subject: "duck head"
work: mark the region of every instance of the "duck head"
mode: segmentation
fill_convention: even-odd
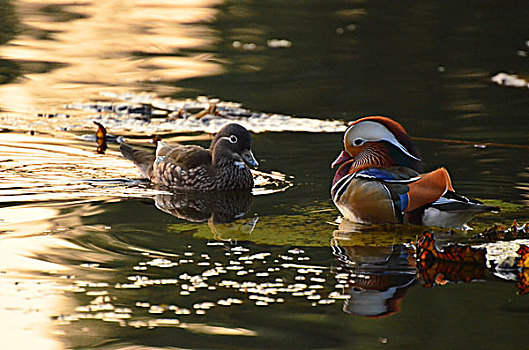
[[[245,128],[238,124],[233,123],[227,125],[220,130],[212,141],[210,147],[213,157],[213,163],[217,164],[222,161],[229,161],[238,166],[244,167],[244,163],[256,168],[259,165],[251,150],[252,141],[250,132]]]
[[[352,173],[364,169],[372,167],[404,166],[419,171],[421,161],[419,155],[418,151],[411,139],[402,126],[396,122],[386,117],[378,116],[368,116],[360,119],[350,124],[344,135],[344,149],[332,164],[332,168],[339,167],[333,180],[333,184],[348,173]]]

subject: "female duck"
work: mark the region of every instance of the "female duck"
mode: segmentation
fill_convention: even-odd
[[[158,142],[157,152],[151,152],[135,149],[125,144],[121,144],[120,149],[125,158],[133,161],[140,169],[143,176],[149,179],[154,183],[163,185],[180,190],[216,191],[233,190],[250,190],[254,184],[252,174],[246,163],[254,167],[259,166],[251,150],[251,136],[248,130],[238,124],[230,124],[222,128],[212,141],[208,150],[196,145],[169,145],[163,142]]]
[[[418,151],[402,126],[389,118],[378,116],[369,116],[351,123],[344,136],[344,149],[331,167],[338,167],[332,184],[331,193],[334,202],[345,218],[353,222],[370,223],[409,223],[422,225],[459,228],[477,214],[490,211],[499,211],[498,207],[488,206],[455,193],[447,169],[441,168],[426,174],[419,174],[421,162]]]

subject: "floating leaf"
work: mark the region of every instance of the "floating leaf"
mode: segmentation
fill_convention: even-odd
[[[435,247],[435,243],[432,233],[426,232],[417,240],[417,255],[419,260],[426,261],[432,258],[444,261],[466,263],[485,264],[486,260],[485,253],[486,255],[486,249],[482,248],[474,248],[469,245],[457,244],[451,244],[445,247],[441,250]]]

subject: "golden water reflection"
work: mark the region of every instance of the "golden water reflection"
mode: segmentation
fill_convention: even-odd
[[[29,206],[21,206],[4,208],[0,209],[0,243],[0,266],[1,270],[0,287],[2,291],[2,307],[0,307],[0,317],[3,321],[0,334],[4,348],[31,349],[59,349],[63,347],[52,337],[54,333],[54,326],[51,317],[69,308],[70,302],[64,294],[64,287],[58,278],[50,276],[64,274],[68,267],[34,258],[35,253],[44,251],[50,247],[72,247],[69,243],[47,234],[55,228],[51,220],[59,214],[58,208]]]
[[[218,74],[222,73],[222,66],[206,55],[183,55],[178,51],[211,45],[216,39],[216,34],[204,24],[212,20],[217,13],[213,7],[219,0],[179,1],[143,1],[127,2],[111,0],[71,2],[67,1],[18,1],[17,8],[23,30],[14,38],[0,48],[0,58],[25,64],[40,63],[53,67],[44,72],[28,72],[13,83],[0,86],[0,109],[11,112],[34,113],[45,108],[60,109],[65,102],[90,99],[102,92],[118,88],[122,92],[151,90],[161,94],[175,89],[162,84],[179,79]],[[43,35],[49,40],[42,40]]]

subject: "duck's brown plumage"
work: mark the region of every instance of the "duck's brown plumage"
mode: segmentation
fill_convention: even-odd
[[[133,149],[129,145],[122,144],[120,148],[123,155],[134,162],[140,169],[144,177],[149,178],[151,182],[182,190],[216,191],[227,190],[240,190],[251,189],[254,183],[251,172],[246,163],[257,167],[257,163],[251,151],[251,137],[249,132],[239,124],[229,124],[219,131],[211,143],[209,150],[196,145],[171,145],[159,144],[156,152]]]

